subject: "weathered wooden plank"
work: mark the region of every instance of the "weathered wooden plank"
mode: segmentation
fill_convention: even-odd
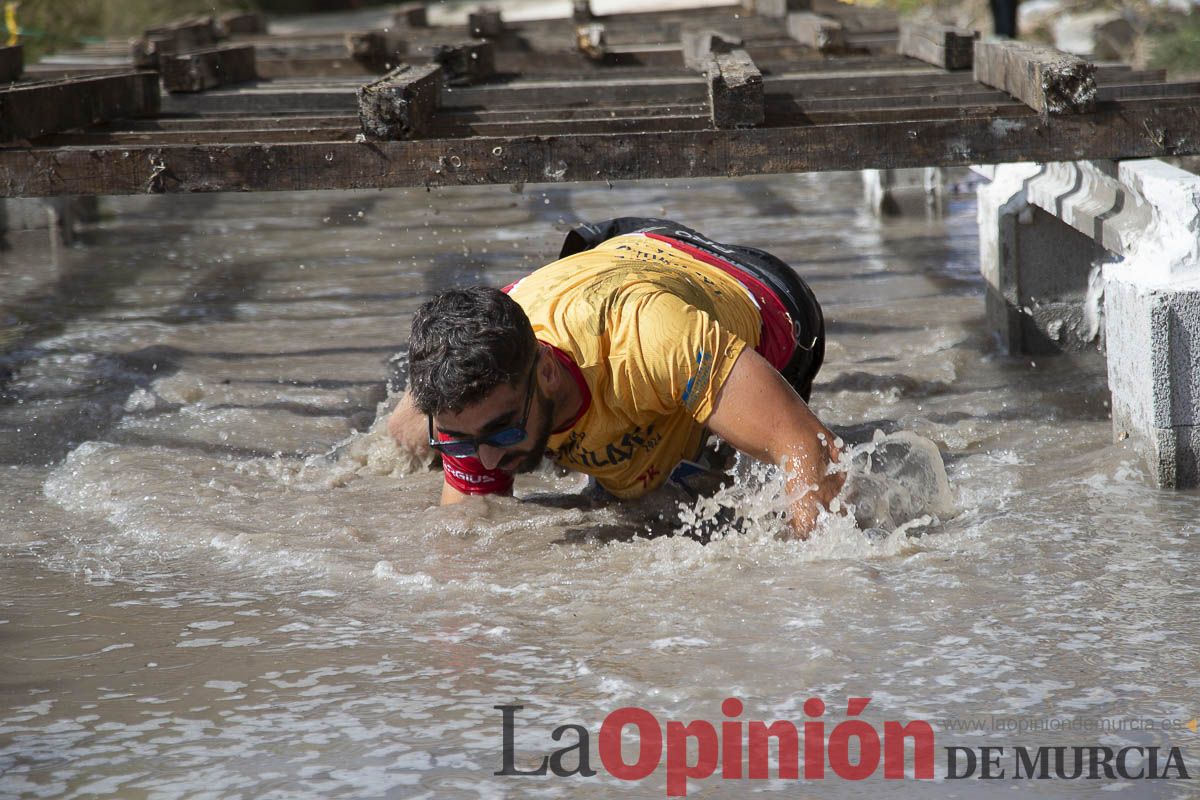
[[[902,114],[904,110],[941,107],[1021,105],[999,90],[968,90],[963,91],[799,99],[788,95],[768,94],[763,98],[769,124],[781,124],[797,115],[840,111],[892,109]],[[709,115],[709,103],[622,107],[548,108],[494,111],[480,110],[441,110],[434,119],[437,124],[451,126],[479,123],[500,124],[532,121],[630,119],[642,117],[692,117]],[[316,115],[302,114],[282,116],[213,116],[132,120],[109,126],[107,132],[165,132],[300,129],[315,131],[353,128],[359,117],[348,115]]]
[[[502,114],[482,113],[443,114],[436,117],[427,138],[455,138],[473,136],[513,137],[539,135],[700,130],[712,124],[707,107],[652,115],[637,113],[640,109],[625,109],[622,116],[604,115],[559,115],[552,111],[504,119]],[[212,124],[180,129],[152,130],[106,129],[46,136],[38,144],[45,146],[70,146],[211,144],[352,141],[360,132],[356,117],[334,117],[317,120],[317,124],[277,125],[275,120],[264,120],[262,128],[233,127]],[[959,118],[1004,115],[1009,117],[1034,115],[1033,110],[999,92],[991,92],[990,102],[976,102],[967,98],[912,97],[897,100],[889,98],[863,98],[843,101],[845,108],[823,101],[802,108],[767,109],[770,125],[822,125]],[[883,102],[881,107],[873,107],[867,100]]]
[[[196,92],[257,79],[254,47],[249,45],[229,45],[185,54],[164,55],[160,57],[159,68],[164,88],[170,92]]]
[[[1163,99],[1200,95],[1200,82],[1184,82],[1180,83],[1124,83],[1117,85],[1101,85],[1097,87],[1096,102],[1101,103],[1122,100],[1158,98]]]
[[[483,120],[455,121],[436,119],[427,132],[427,137],[445,140],[478,136],[506,137],[571,135],[605,133],[702,130],[710,125],[710,116],[706,113],[657,117],[613,117],[598,119],[531,119],[509,122],[495,122]],[[94,132],[75,134],[59,134],[45,142],[57,146],[99,146],[131,144],[202,144],[215,145],[245,143],[257,143],[353,141],[362,131],[356,126],[347,128],[295,129],[282,128],[265,131],[246,130],[234,131],[177,131],[166,133],[120,132]]]
[[[256,12],[241,12],[233,11],[221,15],[218,20],[218,29],[224,36],[237,35],[243,35],[266,34],[268,30],[267,20],[264,14]]]
[[[908,20],[901,23],[898,50],[901,55],[912,57],[948,70],[969,69],[973,64],[974,41],[980,36],[978,32],[940,25],[927,21]]]
[[[610,44],[600,61],[592,61],[575,53],[504,50],[496,51],[496,71],[502,73],[517,73],[565,81],[578,77],[581,81],[600,77],[622,77],[623,72],[651,78],[678,77],[690,73],[684,62],[682,48],[671,44],[629,46]],[[790,39],[759,43],[749,42],[744,48],[764,73],[836,72],[858,69],[911,69],[915,67],[913,60],[894,55],[886,56],[825,56]],[[410,50],[409,59],[419,59],[422,51],[420,47]]]
[[[711,121],[717,129],[750,127],[761,123],[764,118],[764,95],[762,75],[744,50],[734,50],[728,53],[710,54],[705,76],[707,82]]]
[[[466,87],[447,87],[442,96],[443,108],[524,108],[647,105],[677,103],[702,103],[707,101],[707,85],[701,76],[686,75],[677,77],[560,82],[556,81],[525,81]],[[164,98],[163,111],[170,114],[231,112],[352,112],[355,108],[355,85],[321,87],[308,83],[291,86],[284,82],[242,89],[220,89],[200,95],[170,95]],[[971,75],[923,69],[902,68],[894,70],[802,73],[764,77],[765,92],[787,92],[802,96],[826,96],[867,91],[891,91],[901,89],[940,89],[972,84]]]
[[[847,45],[843,26],[839,21],[808,12],[796,12],[787,15],[787,31],[790,36],[801,44],[823,52],[832,52],[845,50]]]
[[[76,79],[25,86],[19,85],[0,91],[0,142],[30,139],[47,134],[87,126],[99,122],[130,116],[153,114],[159,110],[160,89],[157,73],[135,72],[119,75]]]
[[[684,64],[690,69],[699,71],[707,67],[710,55],[731,52],[736,49],[744,49],[742,38],[734,34],[709,28],[702,29],[685,29],[681,36],[682,53]]]
[[[430,54],[432,62],[441,66],[446,84],[452,86],[464,86],[474,84],[491,78],[495,73],[495,49],[492,42],[484,40],[434,46]]]
[[[264,116],[222,115],[194,117],[162,117],[126,120],[107,126],[109,132],[139,132],[214,131],[296,129],[318,130],[348,128],[356,128],[359,124],[358,115],[338,114],[323,115],[297,114]],[[665,106],[642,106],[617,108],[595,107],[568,109],[547,109],[492,111],[459,111],[439,110],[437,120],[451,123],[484,122],[498,123],[556,119],[584,120],[593,119],[683,116],[707,116],[708,103],[697,104],[676,104]],[[1007,98],[1003,93],[995,92],[999,96]]]
[[[357,114],[326,115],[316,114],[254,116],[246,115],[221,115],[197,117],[159,117],[124,120],[107,126],[107,130],[114,132],[167,132],[201,130],[225,131],[234,130],[269,130],[279,128],[304,128],[314,130],[329,128],[357,128],[359,121]]]
[[[851,110],[874,109],[898,109],[931,108],[943,106],[956,106],[1000,105],[1018,102],[999,90],[979,90],[981,91],[936,92],[919,92],[900,94],[806,98],[800,99],[787,95],[767,95],[764,100],[769,124],[783,124],[798,114]]]
[[[976,41],[974,55],[974,77],[980,83],[1002,89],[1036,110],[1046,114],[1087,113],[1094,108],[1096,91],[1095,66],[1075,56],[1044,46],[1014,41]]]
[[[436,65],[403,65],[379,80],[361,87],[358,91],[359,115],[363,130],[369,137],[381,139],[395,139],[416,138],[424,135],[431,125],[438,104],[442,81],[442,69]]]
[[[407,43],[399,32],[390,30],[372,30],[370,31],[349,33],[345,35],[345,48],[351,58],[372,70],[382,72],[392,69],[401,63],[408,51]]]
[[[637,80],[633,79],[568,83],[533,81],[483,87],[473,87],[448,91],[442,100],[445,107],[473,106],[486,108],[563,106],[601,104],[613,105],[645,103],[698,102],[707,99],[705,82],[687,77]],[[876,72],[821,73],[796,76],[787,75],[763,76],[765,92],[793,93],[799,96],[825,96],[866,91],[889,91],[911,87],[932,89],[972,84],[971,75],[940,72],[916,73],[902,70],[894,71],[881,70]]]
[[[14,45],[10,46],[0,47],[0,83],[15,81],[21,76],[23,69],[23,45]]]
[[[640,179],[994,163],[1152,157],[1200,153],[1200,102],[1181,101],[1125,101],[1102,105],[1093,115],[1025,116],[831,125],[760,127],[730,131],[697,131],[510,138],[474,137],[458,141],[438,139],[395,142],[339,142],[260,145],[43,148],[0,149],[0,196],[39,196],[65,194],[382,188],[391,186]]]

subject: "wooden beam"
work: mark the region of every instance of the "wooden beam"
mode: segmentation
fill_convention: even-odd
[[[1095,65],[1050,47],[1015,41],[976,41],[974,53],[974,78],[981,83],[1002,89],[1042,114],[1088,113],[1094,109],[1096,90]]]
[[[762,75],[744,50],[735,50],[729,53],[710,54],[705,75],[708,87],[711,120],[715,128],[722,129],[750,127],[762,123],[764,118],[764,96]]]
[[[462,86],[474,84],[491,78],[495,73],[495,49],[492,42],[484,40],[434,46],[430,54],[432,62],[441,66],[447,86]]]
[[[169,92],[197,92],[256,79],[255,47],[248,45],[231,45],[183,54],[165,55],[160,58],[160,72],[164,88]]]
[[[796,12],[787,15],[787,31],[789,36],[802,44],[822,52],[833,52],[846,50],[846,40],[842,24],[836,20],[808,12]]]
[[[478,136],[502,137],[549,136],[623,132],[628,133],[699,130],[712,126],[707,107],[660,115],[639,114],[635,108],[616,111],[624,116],[560,116],[550,111],[540,114],[524,114],[518,119],[501,119],[490,114],[442,114],[436,117],[427,139],[449,139]],[[52,135],[38,141],[42,146],[99,146],[133,144],[202,144],[215,145],[242,143],[274,144],[287,142],[310,143],[354,140],[361,133],[357,118],[334,117],[315,125],[296,126],[268,125],[260,129],[248,128],[227,129],[217,126],[158,131],[105,129]],[[862,101],[848,101],[846,108],[793,110],[780,114],[768,109],[770,125],[822,125],[1003,116],[1012,117],[1036,115],[1026,106],[998,92],[1000,101],[966,104],[966,98],[910,98],[914,103],[895,101],[884,107],[874,107]]]
[[[0,91],[0,143],[28,139],[123,117],[154,114],[159,111],[160,93],[158,74],[151,72],[132,72],[118,75],[76,79],[14,87]]]
[[[225,36],[236,35],[244,35],[265,34],[269,31],[265,15],[255,12],[240,12],[232,11],[221,15],[218,20],[218,28]]]
[[[368,137],[393,140],[419,137],[424,135],[430,127],[438,105],[442,81],[442,69],[436,65],[403,65],[377,81],[363,86],[358,91],[359,115],[363,130]]]
[[[440,101],[446,108],[516,109],[554,107],[620,106],[707,102],[707,84],[701,76],[683,75],[677,77],[604,79],[569,81],[518,81],[467,87],[447,87]],[[330,112],[353,113],[356,109],[355,84],[321,86],[307,83],[290,87],[281,82],[244,88],[220,89],[201,95],[171,95],[164,98],[163,112],[171,114],[273,112]],[[902,88],[935,90],[972,84],[971,75],[904,66],[896,69],[801,72],[764,77],[765,93],[792,93],[799,97],[829,96],[868,91],[894,91]]]
[[[21,76],[23,69],[23,46],[19,45],[0,47],[0,83],[5,83],[15,81]]]
[[[731,52],[736,49],[744,49],[742,38],[734,34],[709,28],[703,29],[685,29],[681,34],[682,55],[684,63],[689,69],[700,71],[707,67],[710,55]]]
[[[979,38],[979,32],[940,25],[927,21],[907,20],[901,23],[898,48],[899,53],[948,70],[970,69],[973,64],[974,41]]]
[[[400,33],[390,30],[373,30],[362,32],[353,32],[345,35],[345,47],[349,56],[369,69],[379,72],[385,72],[397,66],[403,61],[408,49],[407,42]]]
[[[649,133],[506,138],[500,137],[371,142],[330,142],[265,145],[256,144],[0,149],[0,196],[271,190],[350,189],[461,184],[672,178],[858,169],[1154,157],[1200,153],[1200,97],[1175,101],[1139,100],[1103,104],[1093,115],[1025,116],[751,128],[732,131],[668,131]]]

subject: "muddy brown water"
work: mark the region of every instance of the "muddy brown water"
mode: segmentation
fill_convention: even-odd
[[[641,781],[618,781],[601,767],[596,736],[608,712],[642,706],[662,721],[723,720],[721,700],[740,697],[745,719],[805,721],[804,700],[823,698],[829,729],[844,719],[848,697],[870,697],[867,722],[929,720],[937,737],[935,780],[848,780],[692,781],[691,796],[736,797],[760,790],[824,796],[971,797],[1014,791],[1013,781],[946,780],[944,747],[1001,746],[1036,745],[1178,746],[1192,772],[1200,771],[1196,733],[1161,720],[1192,720],[1200,711],[1196,575],[1198,496],[1152,489],[1132,448],[1112,444],[1102,355],[1016,359],[998,354],[984,324],[972,195],[952,196],[944,219],[876,220],[863,209],[856,173],[743,179],[447,190],[123,198],[51,267],[4,252],[0,296],[4,341],[0,452],[0,797],[664,797],[665,769]],[[593,507],[579,500],[580,480],[547,471],[518,483],[519,498],[435,508],[439,476],[409,465],[374,428],[391,354],[403,343],[412,311],[431,291],[464,282],[506,284],[554,257],[567,224],[621,214],[673,217],[718,239],[764,247],[798,267],[824,303],[830,344],[812,403],[821,418],[849,436],[911,432],[938,445],[955,509],[908,535],[872,544],[850,525],[833,526],[809,543],[775,541],[766,523],[704,546],[687,537],[637,535],[683,525],[674,501],[629,508]],[[500,777],[502,704],[519,704],[515,765],[528,770],[556,746],[549,733],[565,723],[589,729],[594,777]],[[1187,796],[1189,782],[1077,780],[1015,784],[1047,796]],[[770,476],[735,488],[728,501],[771,516]]]

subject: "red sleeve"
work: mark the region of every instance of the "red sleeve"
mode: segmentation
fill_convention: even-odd
[[[513,485],[513,476],[498,469],[491,470],[485,469],[477,457],[458,458],[442,453],[444,478],[451,487],[464,494],[475,495],[509,493]]]

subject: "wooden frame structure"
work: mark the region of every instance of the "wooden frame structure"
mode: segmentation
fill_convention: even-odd
[[[1200,153],[1200,83],[1164,83],[1165,73],[1094,64],[1022,43],[978,42],[975,32],[901,24],[885,12],[824,0],[758,0],[757,14],[740,6],[596,17],[580,2],[574,19],[510,23],[491,11],[476,12],[465,26],[429,26],[419,4],[400,8],[388,30],[269,36],[258,19],[186,21],[150,31],[140,43],[107,42],[25,69],[24,79],[0,91],[0,119],[25,92],[21,121],[0,125],[0,196],[324,189],[681,177],[1037,161],[1136,158]],[[74,108],[27,101],[67,87],[84,97],[87,83],[104,80],[115,97]],[[160,75],[170,91],[160,97],[146,88]],[[174,72],[190,76],[181,89],[167,80]],[[159,72],[134,70],[138,59]]]

